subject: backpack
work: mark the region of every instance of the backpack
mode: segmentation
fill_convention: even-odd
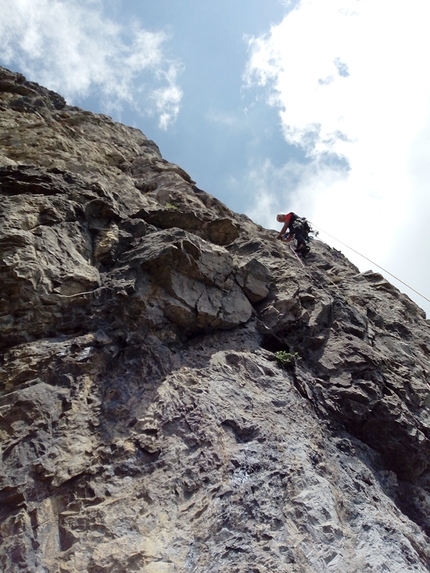
[[[291,228],[293,232],[298,231],[300,231],[302,235],[305,240],[308,240],[309,233],[311,232],[311,228],[309,224],[306,219],[293,214],[292,219],[293,221],[291,225]]]

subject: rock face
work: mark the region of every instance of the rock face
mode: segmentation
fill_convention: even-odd
[[[0,68],[1,316],[1,364],[0,425],[2,452],[0,491],[0,562],[3,573],[172,573],[176,572],[397,573],[430,571],[430,330],[423,311],[377,273],[361,273],[339,252],[316,240],[304,268],[272,231],[263,229],[198,188],[181,168],[163,159],[156,145],[139,131],[66,104],[61,96]]]

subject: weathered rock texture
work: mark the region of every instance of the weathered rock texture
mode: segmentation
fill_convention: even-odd
[[[286,245],[276,241],[276,233],[260,227],[201,190],[181,168],[163,159],[156,145],[137,130],[66,104],[62,97],[1,68],[0,80],[1,302],[1,336],[2,360],[0,416],[2,455],[0,494],[0,569],[5,573],[171,573],[176,572],[397,573],[430,571],[430,394],[429,377],[430,329],[422,310],[375,272],[360,273],[341,253],[316,240],[303,269]],[[283,350],[296,358],[284,366],[274,355]]]

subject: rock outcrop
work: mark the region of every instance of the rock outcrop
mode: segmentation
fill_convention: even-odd
[[[303,268],[275,233],[236,213],[197,187],[185,171],[162,158],[157,146],[138,130],[113,122],[110,118],[68,106],[61,96],[0,68],[1,316],[0,426],[2,450],[0,493],[0,562],[3,573],[171,573],[176,572],[397,573],[430,571],[430,329],[423,311],[376,272],[361,273],[341,253],[316,240]]]

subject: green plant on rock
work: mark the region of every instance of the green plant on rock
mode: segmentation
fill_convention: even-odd
[[[292,353],[285,351],[279,351],[275,353],[275,356],[280,365],[285,368],[290,368],[295,366],[298,360],[302,360],[301,359],[300,355],[296,352]]]
[[[169,202],[166,202],[165,204],[165,208],[169,209],[178,210],[178,207],[175,205]]]

